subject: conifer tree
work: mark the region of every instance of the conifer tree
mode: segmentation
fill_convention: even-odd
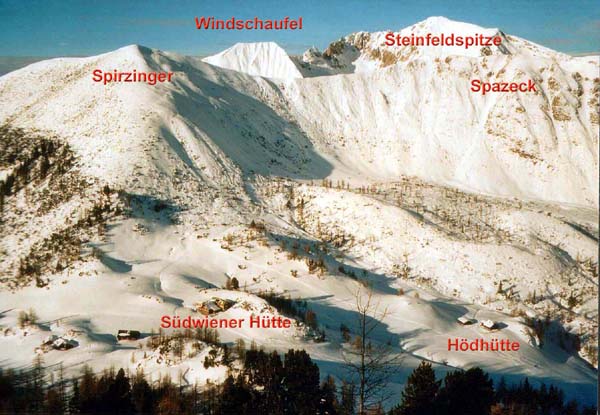
[[[60,408],[63,414],[68,407],[67,392],[66,388],[63,363],[61,361],[59,364],[59,377],[57,387],[58,396],[60,403]]]
[[[79,388],[80,392],[80,400],[79,407],[82,413],[89,412],[91,408],[93,408],[97,394],[97,386],[96,379],[94,374],[89,366],[85,365],[83,369],[83,374],[81,379]]]
[[[246,356],[243,372],[236,377],[230,375],[221,386],[208,383],[200,395],[195,384],[192,389],[175,385],[168,375],[149,385],[141,370],[130,380],[124,369],[107,369],[96,377],[89,367],[85,367],[80,381],[71,380],[70,399],[67,406],[64,397],[64,375],[59,372],[58,382],[51,376],[46,377],[41,359],[37,358],[32,367],[22,370],[16,375],[12,370],[0,371],[0,414],[60,414],[171,415],[211,414],[216,415],[292,414],[305,415],[355,415],[356,389],[352,383],[342,382],[339,404],[336,397],[336,386],[333,378],[327,377],[319,386],[319,370],[305,351],[290,350],[285,356],[283,364],[277,352],[266,353],[254,345]],[[572,401],[565,404],[563,391],[552,385],[536,387],[526,379],[515,385],[507,386],[503,378],[499,381],[495,395],[489,376],[479,368],[448,373],[441,388],[430,363],[423,362],[409,377],[399,405],[387,415],[413,415],[420,414],[443,415],[457,414],[464,415],[593,415],[596,408],[588,407],[580,408],[579,404]],[[382,401],[375,401],[362,414],[384,415]]]
[[[328,375],[321,384],[320,391],[320,397],[318,411],[317,413],[320,415],[334,415],[338,414],[338,410],[339,404],[337,400],[337,391],[335,381],[332,376]]]
[[[435,405],[435,401],[440,385],[440,381],[437,381],[431,363],[422,360],[420,365],[414,370],[408,378],[404,389],[402,392],[402,399],[400,405],[393,411],[393,415],[429,415],[434,413]]]
[[[122,367],[118,372],[114,382],[109,389],[109,394],[113,397],[118,414],[119,413],[127,413],[131,412],[131,389],[129,379],[125,374],[125,373]]]
[[[284,361],[283,382],[285,390],[285,409],[288,413],[292,413],[300,415],[312,415],[316,412],[319,394],[319,370],[316,364],[312,362],[309,355],[303,350],[289,350],[284,357]]]
[[[343,381],[341,389],[340,415],[351,415],[355,414],[355,408],[356,398],[355,389],[356,389],[354,384]]]
[[[472,368],[466,371],[456,371],[448,373],[445,378],[443,387],[440,389],[438,397],[438,407],[440,415],[448,415],[459,413],[466,415],[485,415],[490,414],[491,407],[495,400],[492,380],[489,379],[488,375],[479,368]]]
[[[44,409],[42,413],[46,413],[56,415],[62,415],[66,412],[64,412],[63,402],[61,401],[60,394],[57,387],[51,386],[46,393],[44,404]]]
[[[496,388],[496,400],[500,402],[504,401],[505,398],[507,394],[507,387],[505,379],[503,375],[500,379]],[[541,385],[544,386],[545,388],[545,385]]]
[[[46,384],[46,378],[45,367],[43,366],[43,362],[42,358],[39,354],[34,360],[33,368],[31,375],[31,401],[32,413],[41,412],[43,407],[44,399],[44,392]]]
[[[143,370],[139,370],[133,378],[133,381],[131,389],[131,396],[134,409],[137,413],[142,414],[151,413],[153,406],[154,406],[152,389],[145,378]]]
[[[240,375],[236,381],[231,374],[229,375],[223,383],[221,393],[221,399],[219,399],[217,414],[244,414],[248,413],[248,404],[252,397],[249,390],[241,376]]]
[[[79,414],[80,412],[81,406],[79,386],[79,382],[75,379],[72,381],[71,396],[68,404],[69,414]]]

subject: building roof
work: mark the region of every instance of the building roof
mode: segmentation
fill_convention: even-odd
[[[59,338],[53,342],[52,345],[55,348],[69,348],[74,346],[74,344],[69,340],[63,338]]]
[[[209,300],[211,301],[206,302],[203,304],[208,310],[217,312],[222,311],[221,307],[217,304],[217,302],[213,300]]]
[[[490,320],[485,320],[481,322],[481,325],[489,329],[495,328],[496,324],[494,321]]]
[[[43,344],[48,344],[52,343],[58,339],[58,336],[54,335],[49,335],[44,339]]]

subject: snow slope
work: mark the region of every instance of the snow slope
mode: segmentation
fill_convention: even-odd
[[[438,183],[457,185],[469,190],[507,196],[515,196],[597,206],[598,134],[595,102],[600,84],[594,73],[599,68],[597,59],[580,61],[577,71],[570,72],[555,61],[538,60],[535,67],[525,56],[499,56],[491,58],[472,58],[454,57],[444,60],[417,58],[368,74],[354,74],[289,81],[284,92],[300,125],[336,163],[367,176],[387,180],[402,174],[415,175]],[[536,80],[537,93],[498,94],[483,95],[469,91],[471,78],[494,82]]]
[[[162,315],[194,313],[190,306],[218,291],[220,296],[243,297],[253,311],[265,309],[256,292],[271,289],[308,300],[330,340],[320,344],[295,332],[222,330],[222,341],[253,340],[273,349],[305,348],[326,373],[342,374],[340,321],[351,326],[356,319],[351,293],[364,281],[372,283],[379,300],[393,312],[376,337],[407,356],[393,386],[397,391],[420,359],[432,359],[440,370],[479,365],[497,378],[503,374],[514,381],[527,374],[534,382],[556,383],[582,402],[594,402],[596,370],[583,360],[592,354],[559,348],[551,339],[540,349],[526,327],[522,315],[542,317],[548,312],[570,332],[581,334],[584,346],[597,343],[597,284],[588,263],[594,262],[598,236],[598,58],[570,58],[507,35],[507,52],[448,54],[440,50],[394,51],[401,58],[383,66],[372,34],[359,33],[324,56],[312,51],[313,66],[298,67],[274,44],[237,45],[219,55],[217,63],[134,45],[95,57],[46,60],[0,77],[0,122],[55,136],[74,149],[79,174],[92,186],[108,184],[133,198],[130,214],[111,217],[104,234],[88,238],[82,246],[80,259],[65,269],[47,273],[48,288],[28,286],[15,291],[0,290],[0,324],[11,334],[0,338],[0,350],[10,350],[7,365],[27,365],[44,335],[64,333],[63,324],[78,332],[79,346],[67,352],[52,351],[44,356],[46,363],[68,362],[74,372],[85,361],[98,368],[111,364],[136,367],[141,358],[115,341],[114,332],[123,327],[156,332]],[[35,243],[67,227],[90,208],[91,188],[40,215],[28,194],[52,185],[43,181],[6,199],[0,231],[0,276],[10,278]],[[522,342],[519,353],[454,353],[446,350],[448,337],[489,338],[498,335]],[[91,72],[97,70],[173,71],[173,83],[100,85],[91,81]],[[503,81],[534,79],[539,92],[481,96],[468,90],[472,78]],[[194,380],[221,379],[223,372],[202,373],[201,361],[194,357],[172,365],[157,364],[153,353],[146,367],[151,373],[190,371]],[[463,315],[502,322],[506,326],[496,335],[454,323]],[[435,17],[406,30],[428,31],[481,30]],[[17,312],[31,307],[40,315],[40,326],[26,334],[15,327]],[[228,277],[235,276],[246,292],[219,292]],[[323,257],[326,269],[321,275],[310,271],[305,258]],[[252,221],[266,224],[263,234],[250,227]],[[345,51],[333,68],[330,63],[339,50]],[[540,299],[527,301],[534,289]],[[576,306],[568,306],[570,296],[577,300]],[[232,316],[248,311],[231,309]],[[299,70],[313,73],[304,79]]]
[[[204,58],[203,61],[219,67],[238,71],[253,75],[274,78],[301,78],[302,76],[291,59],[283,49],[274,42],[259,42],[257,43],[238,43],[226,50],[215,55]]]
[[[108,162],[118,170],[127,166],[123,159],[144,136],[141,131],[166,129],[196,157],[215,154],[199,164],[211,164],[212,177],[222,177],[218,166],[278,175],[286,171],[295,177],[321,178],[335,170],[348,177],[396,180],[402,175],[414,175],[430,181],[485,193],[597,206],[598,137],[596,104],[600,93],[597,58],[572,58],[557,54],[549,58],[519,54],[483,56],[449,56],[442,60],[432,56],[417,56],[374,72],[302,79],[292,77],[275,82],[216,70],[193,59],[131,46],[98,58],[43,62],[5,76],[0,84],[4,96],[11,97],[0,112],[3,119],[20,119],[44,129],[56,124],[61,136],[76,133],[81,151],[93,153],[97,150],[86,138],[102,116],[124,118],[122,122],[103,126],[108,146],[120,137],[112,132],[122,130],[132,137],[119,143],[119,156],[104,151],[83,160],[96,163],[101,171]],[[90,85],[86,70],[97,67],[129,67],[133,64],[141,68],[158,67],[177,70],[180,76],[170,85]],[[536,80],[537,93],[481,94],[469,91],[471,78],[497,82]],[[83,102],[93,111],[82,111],[83,106],[69,105],[64,110],[55,101],[71,103]],[[64,69],[72,73],[65,84],[61,78]],[[48,77],[31,84],[31,76]],[[33,90],[44,91],[44,100]],[[198,144],[197,134],[207,138]],[[217,152],[201,150],[208,145]],[[112,105],[113,97],[118,99],[119,106]],[[110,154],[109,160],[100,158],[102,154]]]
[[[333,43],[323,54],[311,48],[297,64],[305,75],[314,79],[299,79],[294,75],[280,81],[287,105],[301,127],[334,167],[344,164],[344,171],[360,171],[361,175],[386,180],[406,174],[445,184],[459,185],[464,189],[506,196],[515,196],[597,206],[598,200],[597,172],[598,168],[598,120],[597,107],[600,85],[597,75],[599,62],[598,57],[574,58],[500,32],[435,16],[399,32],[404,36],[412,34],[501,35],[504,43],[485,54],[480,48],[383,46],[385,32],[358,32]],[[536,93],[495,93],[483,95],[469,90],[474,79],[490,82],[536,82]],[[253,74],[245,68],[245,60],[241,58],[226,67]]]
[[[523,39],[513,36],[508,36],[496,28],[485,28],[475,25],[451,20],[444,17],[430,17],[421,22],[397,31],[393,30],[374,32],[357,32],[346,36],[330,44],[322,54],[315,48],[308,49],[302,57],[301,61],[305,63],[305,76],[314,76],[323,72],[340,73],[368,72],[409,60],[421,57],[444,59],[449,56],[457,56],[475,58],[498,55],[524,55],[536,58],[556,58],[562,60],[569,60],[568,56]],[[430,34],[434,36],[450,36],[475,37],[482,35],[487,37],[500,36],[502,40],[501,46],[473,46],[466,48],[462,46],[422,46],[386,45],[386,36],[389,32],[404,37],[424,37]]]

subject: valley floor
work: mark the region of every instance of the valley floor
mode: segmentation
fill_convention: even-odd
[[[272,350],[305,349],[321,368],[321,374],[344,378],[343,337],[339,326],[346,325],[354,336],[357,320],[355,293],[371,287],[380,308],[389,312],[373,336],[374,341],[391,344],[403,361],[389,388],[398,394],[409,373],[423,360],[432,361],[438,371],[480,366],[497,380],[502,376],[509,382],[520,382],[525,375],[534,383],[555,384],[580,402],[595,404],[596,369],[586,362],[569,342],[569,330],[580,334],[583,344],[593,343],[596,330],[595,279],[588,275],[583,259],[593,255],[597,235],[593,210],[478,196],[409,179],[402,182],[354,187],[344,183],[295,183],[285,180],[251,183],[258,201],[220,209],[186,208],[174,218],[141,203],[128,217],[118,216],[107,223],[105,236],[87,243],[93,252],[76,265],[52,276],[47,286],[0,291],[3,367],[29,366],[37,352],[52,369],[61,362],[68,373],[78,373],[84,363],[99,371],[107,366],[141,368],[154,379],[167,373],[190,384],[224,380],[227,371],[222,365],[207,369],[202,364],[206,351],[177,358],[148,348],[146,337],[159,331],[162,315],[201,318],[196,306],[213,298],[231,299],[236,305],[218,314],[218,318],[248,318],[253,314],[273,316],[281,314],[256,294],[271,291],[305,301],[326,336],[323,342],[301,321],[289,329],[251,329],[247,327],[218,329],[221,341],[232,344],[241,339]],[[519,352],[448,351],[448,340],[507,339],[520,344]],[[39,348],[49,334],[70,339],[76,347],[65,351]],[[38,316],[37,325],[18,328],[18,312],[32,308]],[[140,330],[143,340],[116,341],[118,329]],[[535,331],[536,317],[549,319],[546,333],[541,335]],[[498,323],[498,329],[490,332],[479,325],[488,319]],[[239,290],[223,289],[234,276],[239,282]],[[474,320],[476,324],[463,326],[456,321],[463,316]],[[566,277],[572,283],[570,292],[560,291]],[[566,304],[574,291],[578,304]]]

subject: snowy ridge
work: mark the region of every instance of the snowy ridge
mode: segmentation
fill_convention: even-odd
[[[501,55],[477,59],[452,57],[442,60],[420,57],[373,73],[289,80],[275,84],[237,72],[216,71],[214,67],[196,60],[133,45],[99,57],[41,62],[0,78],[0,118],[40,129],[51,129],[80,151],[90,173],[96,177],[115,176],[108,181],[130,180],[134,164],[127,162],[131,153],[139,154],[137,164],[164,182],[163,191],[172,188],[171,172],[164,171],[164,154],[172,154],[182,165],[182,171],[211,180],[238,180],[243,171],[316,179],[337,170],[348,176],[394,181],[403,175],[415,175],[424,179],[491,194],[597,206],[598,141],[596,104],[600,91],[599,79],[594,78],[598,60],[577,57],[576,62],[534,61],[525,56]],[[97,68],[132,68],[177,71],[174,83],[152,86],[144,84],[91,84],[90,71]],[[492,81],[536,81],[537,93],[481,94],[469,92],[471,78]],[[153,142],[152,137],[162,137],[167,131],[172,138]],[[155,182],[149,179],[147,188],[152,191]],[[121,121],[114,123],[103,122],[109,118]]]
[[[598,70],[598,60],[580,60],[576,71],[569,61],[570,70],[553,61],[533,66],[531,61],[523,56],[500,56],[473,61],[469,58],[453,57],[444,60],[417,58],[373,73],[310,78],[305,80],[290,82],[285,91],[300,125],[325,148],[324,154],[335,154],[335,163],[345,165],[347,170],[359,170],[365,175],[385,180],[403,174],[419,176],[436,182],[457,185],[469,190],[507,196],[515,196],[597,206],[598,141],[596,104],[600,85],[593,72]],[[479,94],[470,92],[470,79],[479,79],[491,82],[536,80],[538,92],[529,94]],[[312,114],[317,113],[330,122],[318,122]]]
[[[218,54],[204,58],[203,61],[213,65],[246,73],[252,75],[274,78],[301,78],[302,74],[298,70],[295,65],[285,51],[274,42],[260,42],[256,43],[238,43],[226,50]]]
[[[313,49],[306,52],[302,59],[309,74],[314,67],[313,77],[317,74],[321,75],[326,68],[333,73],[367,72],[415,59],[425,57],[432,59],[444,59],[450,56],[456,57],[480,58],[485,56],[504,55],[517,55],[538,58],[568,60],[569,56],[514,36],[508,36],[496,28],[484,28],[476,25],[450,20],[444,17],[431,17],[423,21],[398,31],[390,30],[370,33],[366,32],[358,32],[350,34],[331,44],[322,54],[317,50]],[[468,48],[461,46],[420,46],[386,45],[386,35],[391,32],[405,37],[416,36],[438,35],[473,36],[482,35],[487,37],[498,36],[502,38],[501,46],[472,46]]]
[[[156,332],[162,315],[194,315],[194,304],[219,296],[240,302],[222,315],[247,318],[252,313],[279,314],[256,295],[271,290],[307,300],[327,335],[327,342],[318,344],[298,330],[284,332],[225,329],[220,332],[222,341],[253,340],[272,349],[304,348],[331,373],[342,373],[340,322],[351,326],[356,319],[351,294],[364,281],[372,284],[381,303],[393,312],[377,340],[389,341],[407,357],[393,386],[397,391],[419,359],[431,359],[441,371],[478,365],[498,376],[558,384],[582,402],[594,402],[596,370],[591,365],[597,341],[597,286],[593,273],[598,234],[598,58],[571,58],[504,34],[506,49],[489,54],[397,49],[392,65],[384,65],[374,35],[360,31],[322,53],[312,50],[295,62],[273,43],[239,45],[205,60],[133,45],[100,56],[43,61],[0,77],[0,123],[56,136],[74,149],[77,170],[87,182],[126,192],[132,198],[129,215],[111,216],[104,235],[87,238],[73,265],[47,273],[47,290],[30,285],[13,292],[0,289],[0,301],[7,310],[0,319],[11,335],[0,337],[0,350],[12,350],[9,364],[28,364],[41,339],[49,334],[62,335],[66,328],[43,323],[30,335],[15,328],[18,311],[33,306],[43,322],[58,320],[79,333],[78,346],[68,352],[50,351],[43,357],[49,365],[66,359],[75,371],[84,360],[99,369],[106,366],[143,367],[154,375],[190,370],[190,379],[223,379],[223,366],[207,373],[196,356],[168,366],[156,354],[133,356],[110,336],[121,328]],[[9,278],[35,242],[67,226],[89,202],[85,192],[62,202],[40,217],[27,195],[34,185],[6,198],[0,235],[0,277]],[[548,311],[564,331],[581,335],[582,349],[561,348],[550,336],[542,349],[522,315],[542,318]],[[448,337],[489,339],[497,335],[521,342],[519,353],[453,353],[446,349]],[[91,81],[93,70],[173,71],[173,82],[151,86],[143,83],[99,84]],[[495,82],[536,80],[537,93],[479,95],[468,90],[471,78]],[[434,17],[405,30],[474,32],[481,28]],[[455,323],[460,316],[503,322],[503,329],[496,333]],[[239,281],[240,291],[220,289],[234,276]],[[310,267],[321,257],[325,270],[318,274]],[[52,183],[36,183],[42,190]]]

